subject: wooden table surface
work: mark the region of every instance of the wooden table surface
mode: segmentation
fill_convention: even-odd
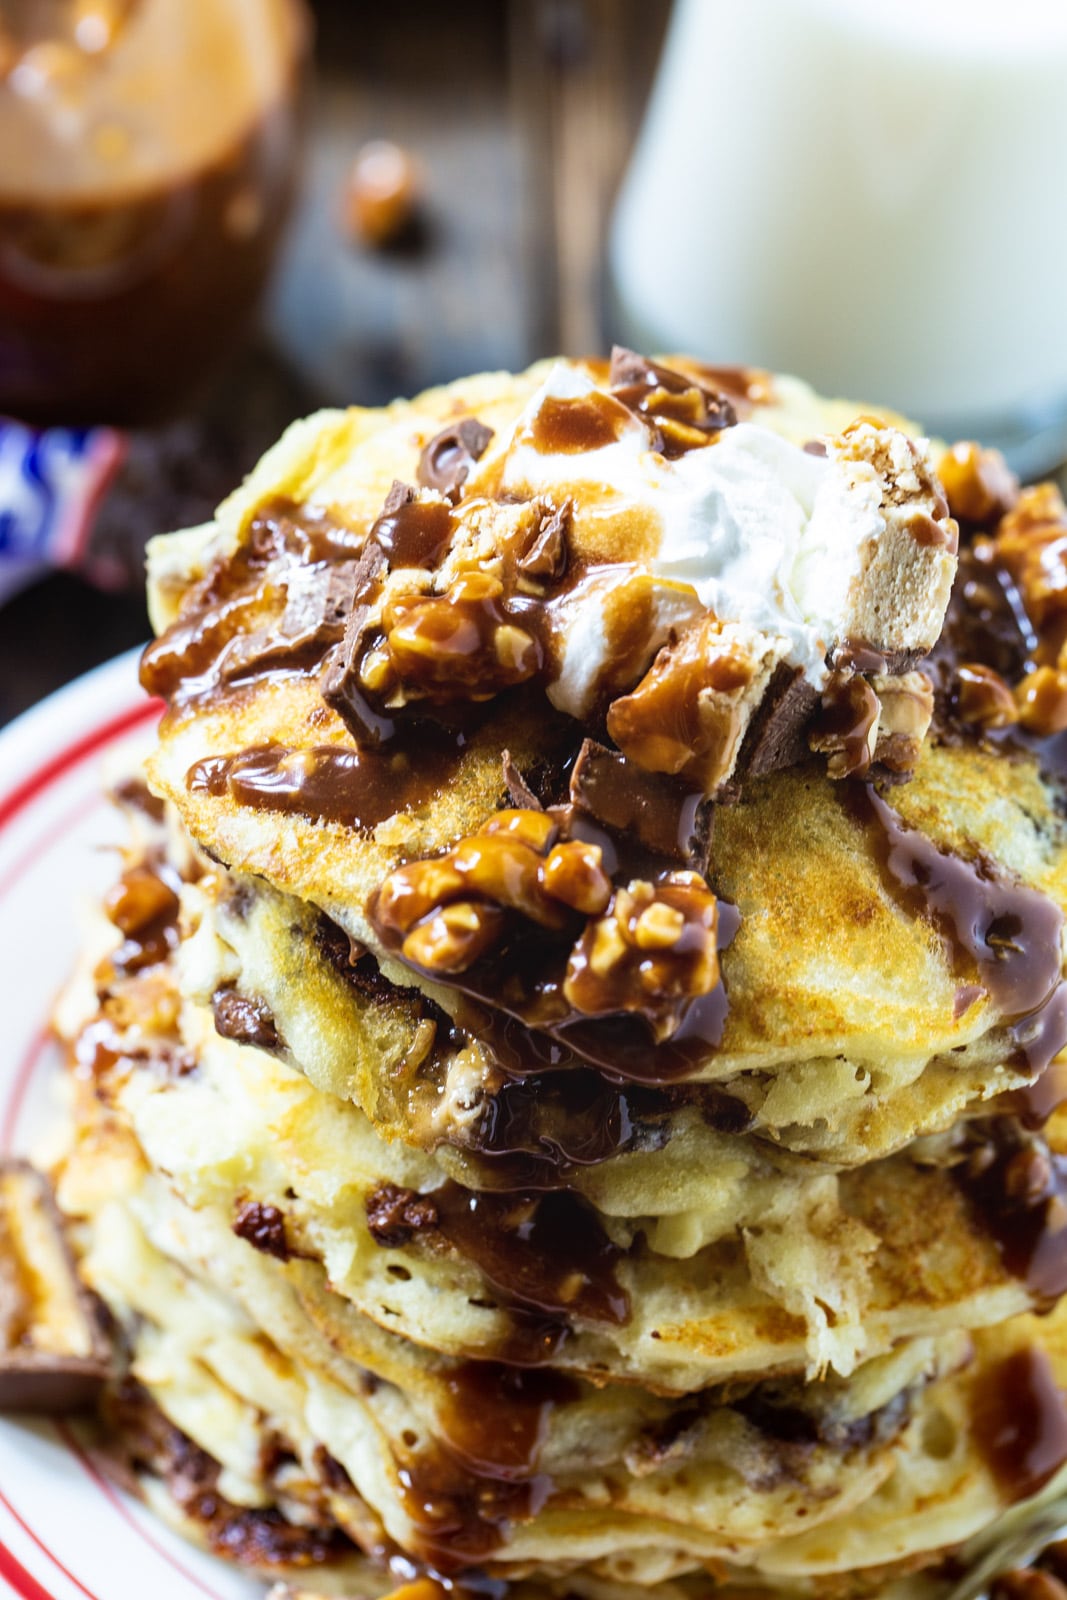
[[[131,589],[104,595],[70,574],[53,574],[0,607],[0,724],[93,665],[148,637],[148,621],[134,575],[141,544],[153,532],[202,519],[292,418],[324,404],[377,403],[475,370],[521,367],[543,354],[603,349],[612,334],[600,250],[611,199],[639,123],[669,9],[669,0],[471,0],[460,6],[409,0],[401,7],[356,7],[348,0],[316,0],[316,69],[310,97],[310,135],[302,190],[256,340],[206,388],[194,414],[133,438],[134,483],[111,511],[129,557]],[[338,225],[338,197],[354,153],[365,139],[385,136],[409,148],[424,170],[425,203],[416,237],[402,248],[377,253],[356,245]]]

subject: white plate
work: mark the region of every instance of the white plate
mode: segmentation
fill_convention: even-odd
[[[122,838],[122,821],[102,793],[103,764],[135,759],[150,743],[160,708],[138,689],[136,650],[88,674],[0,732],[0,947],[3,981],[0,1057],[0,1154],[29,1152],[55,1114],[53,1098],[59,1059],[46,1031],[53,1001],[77,954],[84,907],[106,887],[114,872],[113,848]],[[0,1596],[19,1595],[24,1600],[188,1600],[244,1600],[262,1594],[262,1586],[190,1547],[101,1476],[75,1427],[62,1423],[2,1420],[0,1424]]]

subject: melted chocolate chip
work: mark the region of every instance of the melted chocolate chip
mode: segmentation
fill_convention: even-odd
[[[472,1192],[450,1182],[435,1193],[441,1234],[479,1268],[488,1281],[510,1306],[568,1324],[574,1319],[624,1324],[630,1316],[629,1296],[614,1276],[622,1253],[608,1239],[593,1208],[572,1192],[563,1191],[538,1194]]]
[[[232,1225],[233,1232],[257,1250],[283,1262],[288,1261],[294,1255],[287,1238],[285,1217],[283,1212],[273,1205],[252,1201],[241,1206]]]
[[[368,1228],[376,1243],[384,1248],[396,1248],[406,1245],[416,1234],[436,1229],[438,1222],[438,1209],[432,1195],[419,1195],[415,1191],[389,1183],[380,1184],[366,1199],[365,1206]]]
[[[493,436],[493,430],[475,418],[468,417],[443,429],[426,444],[421,454],[417,471],[418,482],[422,486],[436,491],[449,498],[458,499],[472,467],[483,454]]]
[[[276,1049],[280,1041],[274,1018],[263,998],[242,996],[231,986],[224,986],[216,991],[213,997],[212,1006],[216,1031],[223,1037],[270,1050]]]

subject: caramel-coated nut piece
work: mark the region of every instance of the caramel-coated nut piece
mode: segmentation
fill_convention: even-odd
[[[998,450],[983,448],[973,441],[961,441],[952,445],[942,457],[938,465],[938,474],[953,516],[969,522],[989,525],[997,521],[1015,506],[1019,495],[1019,483]]]
[[[732,769],[747,720],[741,709],[757,671],[757,664],[743,654],[736,642],[724,637],[718,620],[710,613],[683,633],[675,643],[663,647],[634,691],[613,701],[606,716],[609,734],[627,758],[647,771],[685,776],[711,794]]]
[[[611,897],[611,881],[602,864],[602,851],[598,845],[576,840],[555,844],[542,867],[542,879],[546,890],[551,896],[585,915],[598,915],[606,909]]]
[[[503,931],[504,914],[498,906],[457,900],[420,923],[405,937],[401,949],[405,959],[430,971],[452,973],[464,971],[491,948]]]
[[[645,1014],[660,1039],[672,1033],[687,1002],[714,989],[719,980],[717,941],[718,912],[715,897],[698,874],[678,871],[655,884],[638,879],[617,892],[606,914],[591,921],[570,954],[562,991],[574,1010],[593,1016],[627,1011]]]
[[[502,833],[493,835],[474,835],[462,841],[451,854],[453,870],[459,875],[467,893],[474,893],[525,915],[542,926],[561,927],[565,918],[562,910],[546,893],[541,881],[541,857],[513,834]]]
[[[447,699],[458,697],[483,700],[529,679],[541,669],[542,649],[532,635],[513,621],[503,605],[503,587],[499,579],[485,572],[463,572],[443,596],[404,594],[393,597],[386,606],[383,619],[391,668],[404,687]]]
[[[832,676],[822,694],[821,705],[808,734],[808,744],[812,752],[826,757],[828,775],[834,779],[866,776],[875,753],[881,709],[879,698],[869,683],[859,674],[838,673]]]
[[[1016,686],[1015,695],[1020,723],[1028,731],[1042,737],[1048,737],[1067,730],[1067,672],[1042,665],[1030,673]]]
[[[1061,493],[1054,483],[1048,482],[1023,488],[1015,506],[1002,520],[993,543],[993,555],[1011,574],[1018,586],[1027,614],[1039,633],[1055,625],[1067,608],[1067,513]]]
[[[413,861],[397,868],[386,877],[378,894],[375,907],[375,916],[382,925],[390,930],[406,933],[432,912],[446,903],[467,893],[463,877],[456,871],[448,857]]]
[[[642,950],[670,949],[677,945],[685,929],[685,917],[681,910],[658,901],[653,901],[636,918],[633,931],[635,944]]]
[[[493,814],[479,831],[486,835],[506,834],[514,836],[541,854],[548,850],[558,833],[558,826],[548,812],[515,807],[504,809]]]
[[[127,937],[148,928],[155,921],[175,916],[178,910],[178,896],[150,867],[139,865],[128,869],[108,891],[104,899],[104,909],[110,921]]]
[[[1011,688],[999,674],[985,665],[976,663],[964,663],[957,667],[953,697],[955,709],[963,721],[984,729],[996,729],[1012,725],[1019,720],[1019,711]]]

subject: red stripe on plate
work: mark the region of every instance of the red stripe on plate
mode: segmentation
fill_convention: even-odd
[[[4,1494],[0,1490],[0,1503],[23,1531],[66,1579],[78,1589],[87,1600],[97,1600],[97,1596],[70,1571],[27,1523]],[[13,1571],[27,1587],[23,1587],[0,1566],[0,1570],[14,1585],[24,1600],[54,1600],[53,1596],[15,1559],[11,1552],[4,1549],[4,1555],[11,1563]]]
[[[53,1596],[22,1566],[4,1545],[0,1542],[0,1574],[15,1592],[25,1600],[54,1600]]]
[[[134,1534],[183,1578],[211,1600],[224,1600],[216,1591],[206,1584],[157,1541],[132,1513],[122,1496],[104,1474],[96,1467],[91,1458],[84,1450],[68,1425],[63,1422],[55,1422],[56,1433],[96,1487]]]
[[[162,703],[155,699],[146,699],[94,728],[59,752],[33,772],[0,801],[0,827],[4,826],[38,795],[72,768],[110,742],[162,712]]]

